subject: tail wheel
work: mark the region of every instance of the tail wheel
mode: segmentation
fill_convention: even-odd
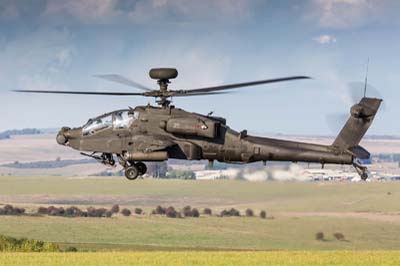
[[[361,179],[364,181],[368,179],[368,173],[367,172],[363,172],[361,175]]]
[[[139,172],[138,168],[134,165],[130,166],[126,168],[125,169],[125,174],[126,178],[130,180],[134,180],[139,176]]]
[[[139,162],[135,164],[139,172],[139,175],[144,175],[147,171],[147,167],[143,162]]]

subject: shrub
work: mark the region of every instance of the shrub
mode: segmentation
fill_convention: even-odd
[[[121,213],[125,216],[130,216],[131,215],[131,211],[129,209],[125,208],[123,209],[122,209]]]
[[[198,209],[194,208],[192,210],[192,216],[198,218],[196,217],[200,217],[200,211],[199,213]]]
[[[229,216],[229,212],[226,210],[222,210],[224,211],[221,211],[220,215],[221,217],[228,216]]]
[[[267,218],[267,214],[265,210],[261,210],[260,213],[260,218],[265,219]]]
[[[93,207],[88,207],[87,210],[87,216],[90,217],[96,217],[97,213],[95,208]]]
[[[176,210],[175,211],[174,207],[171,206],[167,208],[165,212],[166,216],[170,218],[176,218],[178,214]]]
[[[58,211],[60,216],[64,216],[65,214],[65,209],[63,207],[59,207],[61,208],[58,208]]]
[[[105,213],[105,217],[109,218],[110,217],[114,214],[109,210],[108,209]]]
[[[78,250],[76,247],[70,246],[68,247],[63,251],[68,252],[77,252]]]
[[[111,211],[113,213],[117,213],[121,210],[120,209],[119,205],[116,204],[112,206]]]
[[[161,215],[166,214],[166,209],[159,205],[158,205],[155,210],[155,214],[159,214]]]
[[[235,216],[240,216],[240,212],[237,210],[233,208],[229,209],[231,210],[223,210],[220,214],[221,217],[225,217],[224,216],[226,217]]]
[[[70,207],[69,207],[65,209],[65,216],[72,217],[80,217],[82,213],[82,211],[78,208],[74,206]]]
[[[12,212],[10,213],[13,215],[20,215],[25,213],[25,209],[23,208],[13,208]]]
[[[230,215],[233,216],[240,216],[240,212],[237,210],[233,208],[232,207],[229,211]]]
[[[55,216],[63,216],[65,215],[65,211],[63,207],[57,208],[53,206],[50,206],[48,209],[48,215]]]
[[[0,215],[20,215],[25,213],[25,209],[23,208],[14,207],[11,205],[7,204],[2,208],[0,208]]]
[[[182,210],[183,216],[186,217],[192,217],[193,215],[192,211],[191,206],[185,206]]]
[[[252,209],[248,208],[249,209],[246,209],[245,213],[247,217],[253,217],[254,215],[254,213]]]
[[[212,215],[212,210],[209,208],[205,208],[203,211],[204,214],[208,215]]]
[[[37,211],[38,214],[42,214],[43,215],[48,214],[47,209],[46,207],[39,207]]]
[[[40,241],[38,240],[33,240],[24,238],[18,239],[10,237],[2,236],[0,234],[0,251],[26,252],[53,252],[60,251],[60,249],[58,245],[52,243]]]
[[[323,239],[324,241],[324,233],[322,232],[317,232],[315,235],[316,240],[322,241]]]
[[[98,208],[100,209],[96,209],[97,218],[98,217],[105,217],[106,215],[107,209],[103,208]]]
[[[13,209],[13,206],[8,204],[3,207],[3,209],[7,212],[5,213],[10,212],[11,213]]]
[[[345,240],[345,236],[341,233],[339,232],[334,233],[333,235],[336,239],[340,241],[344,241]]]
[[[54,206],[49,206],[47,209],[47,213],[49,216],[51,212],[55,209],[57,208]]]
[[[143,211],[141,208],[135,208],[134,210],[135,214],[140,215],[144,212]]]

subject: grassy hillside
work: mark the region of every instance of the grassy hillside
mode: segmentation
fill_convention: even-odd
[[[140,180],[131,182],[119,177],[94,178],[38,177],[1,177],[0,182],[0,203],[4,204],[9,203],[27,208],[28,214],[39,206],[58,205],[65,206],[74,205],[84,208],[90,205],[109,207],[115,203],[127,208],[142,207],[146,215],[126,217],[119,215],[108,218],[69,218],[45,216],[41,217],[29,216],[0,216],[0,234],[16,237],[25,237],[59,243],[63,246],[72,245],[84,250],[259,250],[331,250],[344,249],[348,250],[397,249],[400,245],[400,208],[398,204],[400,197],[400,183],[289,183],[225,181]],[[257,215],[261,209],[266,210],[270,219],[265,220],[258,217],[209,217],[174,219],[149,214],[154,207],[159,204],[165,206],[171,205],[179,209],[186,205],[199,208],[210,207],[216,213],[226,208],[235,207],[243,213],[246,208],[253,208]],[[338,241],[331,235],[337,231],[345,235],[346,241]],[[325,241],[315,241],[315,233],[320,231],[325,233]]]

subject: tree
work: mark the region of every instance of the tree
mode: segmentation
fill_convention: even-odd
[[[118,213],[120,209],[119,205],[116,204],[112,206],[111,211],[113,213]]]
[[[200,211],[199,213],[198,209],[194,208],[192,210],[192,216],[198,218],[196,217],[200,217]]]
[[[122,209],[121,213],[125,216],[130,216],[131,215],[131,211],[129,209],[125,208],[123,209]]]
[[[323,239],[324,241],[324,233],[322,232],[317,232],[315,236],[316,240],[322,241]]]
[[[208,215],[212,215],[212,210],[209,208],[205,208],[203,211],[204,214]]]
[[[245,213],[247,217],[253,217],[254,215],[254,213],[252,209],[248,208],[249,209],[246,209]]]

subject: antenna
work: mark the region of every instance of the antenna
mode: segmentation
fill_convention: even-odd
[[[369,62],[369,58],[368,56],[366,71],[365,81],[364,90],[364,99],[366,96],[367,84],[368,74]]]

